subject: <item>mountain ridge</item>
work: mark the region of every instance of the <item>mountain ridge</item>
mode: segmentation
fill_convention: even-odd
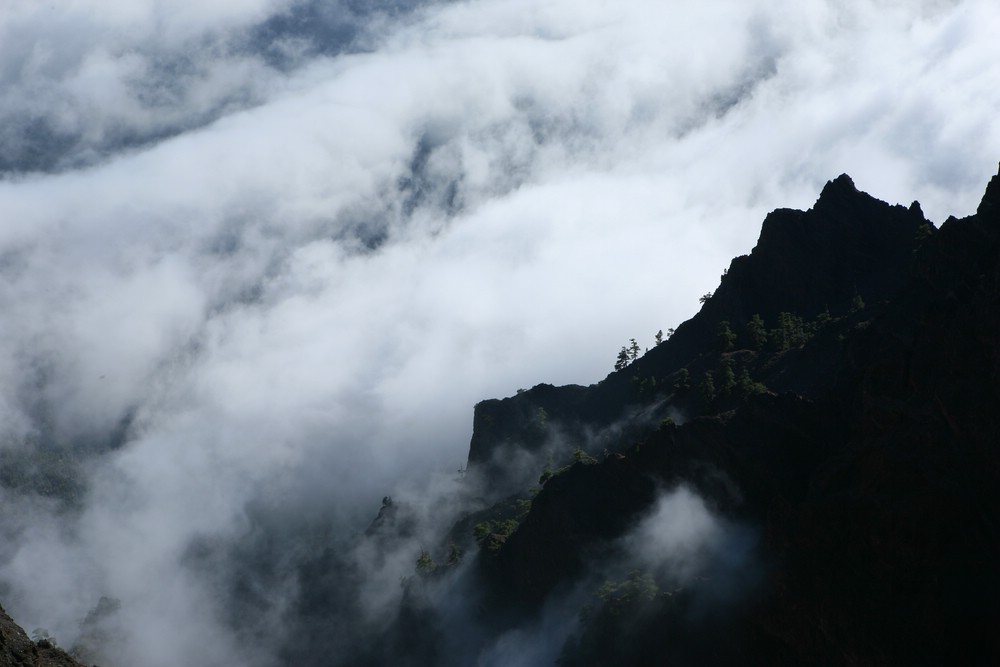
[[[577,463],[543,485],[526,516],[497,552],[480,559],[497,604],[532,610],[586,570],[594,552],[618,540],[652,504],[658,489],[691,485],[722,515],[759,526],[762,534],[758,555],[767,581],[729,616],[665,639],[620,646],[620,633],[636,631],[615,617],[601,617],[614,632],[587,627],[574,649],[568,648],[562,664],[652,663],[682,656],[740,664],[804,664],[821,660],[859,664],[922,664],[947,657],[986,665],[1000,657],[1000,648],[989,628],[1000,627],[1000,540],[998,536],[1000,457],[996,447],[1000,378],[1000,175],[992,177],[974,216],[948,219],[938,230],[925,219],[918,203],[891,206],[857,190],[846,174],[826,184],[815,206],[805,212],[779,209],[766,216],[758,243],[750,254],[736,258],[701,311],[667,341],[596,385],[563,389],[542,385],[515,397],[477,404],[468,470],[484,469],[492,482],[500,465],[482,450],[505,442],[540,451],[547,442],[530,415],[556,407],[560,432],[574,433],[571,420],[587,421],[591,429],[636,415],[635,404],[657,402],[635,388],[652,378],[662,403],[643,429],[618,428],[613,438],[587,450],[602,460]],[[705,398],[676,385],[681,368],[691,380],[743,370],[768,390],[753,395]],[[783,349],[748,349],[746,322],[758,313],[770,318],[793,314],[791,325],[803,328],[802,339]],[[682,623],[684,612],[659,609],[631,619],[654,636],[664,622]],[[582,419],[571,414],[599,401],[605,404]],[[687,421],[678,427],[669,418],[669,407],[684,413]],[[719,325],[725,321],[733,334],[719,345]],[[488,438],[479,431],[493,417]]]
[[[886,299],[901,286],[921,232],[931,235],[933,228],[916,203],[908,208],[889,205],[857,190],[847,174],[827,183],[815,205],[806,212],[780,208],[765,216],[759,240],[749,254],[734,258],[718,287],[695,316],[679,325],[670,337],[623,370],[590,387],[566,389],[558,398],[549,385],[540,385],[517,396],[480,402],[476,407],[467,469],[487,468],[485,474],[496,483],[499,474],[488,465],[489,458],[498,445],[489,427],[499,419],[511,423],[515,413],[522,426],[516,437],[508,434],[507,439],[530,444],[540,437],[531,431],[531,422],[539,407],[553,417],[595,423],[609,423],[622,417],[631,395],[632,376],[665,378],[703,355],[716,336],[719,322],[728,322],[738,337],[746,336],[746,323],[756,314],[771,322],[784,311],[810,319],[825,311],[839,316],[848,312],[854,297],[873,302]],[[820,278],[827,273],[837,278],[829,283]],[[873,224],[882,219],[889,224]]]

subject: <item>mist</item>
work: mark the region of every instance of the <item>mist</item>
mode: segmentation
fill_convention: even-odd
[[[862,189],[890,202],[919,201],[930,220],[971,213],[999,155],[1000,7],[988,0],[750,2],[626,1],[320,2],[316,0],[243,0],[218,6],[186,0],[80,1],[64,7],[17,0],[0,9],[0,302],[0,452],[12,460],[41,460],[60,485],[79,479],[80,488],[40,494],[37,484],[3,487],[0,599],[20,624],[47,629],[66,647],[81,639],[81,622],[107,596],[123,610],[105,621],[103,658],[114,665],[277,665],[286,612],[301,596],[292,565],[362,535],[387,494],[431,507],[466,461],[474,403],[543,382],[590,384],[610,373],[617,350],[632,337],[651,347],[653,335],[690,317],[733,256],[750,251],[765,213],[777,207],[808,208],[826,181],[846,171]],[[248,638],[234,617],[232,588],[238,578],[257,602],[245,615],[264,637]],[[414,561],[409,544],[365,589],[371,599]],[[267,569],[233,559],[245,551],[268,554]],[[422,525],[433,534],[446,515],[431,512]]]

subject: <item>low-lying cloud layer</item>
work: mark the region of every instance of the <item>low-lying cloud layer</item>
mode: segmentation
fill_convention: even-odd
[[[236,545],[259,529],[252,507],[347,536],[365,528],[383,495],[405,483],[464,465],[474,402],[541,382],[587,384],[603,378],[629,336],[651,345],[652,334],[688,318],[733,255],[750,250],[765,212],[779,206],[809,207],[825,180],[847,171],[861,188],[892,202],[919,199],[930,219],[971,213],[1000,153],[995,111],[1000,107],[1000,7],[987,0],[903,2],[880,0],[697,3],[484,0],[456,3],[248,0],[208,5],[190,0],[80,1],[65,8],[19,0],[0,8],[0,300],[4,314],[0,344],[0,431],[4,452],[86,453],[87,491],[72,509],[9,489],[4,492],[3,603],[22,623],[46,627],[67,644],[103,595],[118,599],[128,611],[112,654],[125,664],[268,664],[270,656],[244,656],[214,584],[220,568],[193,567],[192,546],[208,539]],[[283,580],[261,593],[277,606],[296,592]]]

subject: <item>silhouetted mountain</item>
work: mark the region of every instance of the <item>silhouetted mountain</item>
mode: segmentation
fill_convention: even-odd
[[[595,562],[628,561],[622,544],[667,488],[690,487],[724,520],[756,530],[748,586],[735,596],[719,591],[733,586],[724,574],[684,581],[674,596],[664,597],[662,582],[638,573],[604,588],[597,609],[585,610],[580,632],[563,648],[564,665],[637,664],[996,664],[1000,659],[1000,343],[1000,175],[992,179],[975,216],[949,219],[936,231],[916,204],[894,207],[861,193],[846,175],[829,182],[810,211],[777,210],[766,217],[757,246],[749,255],[736,258],[700,312],[663,343],[591,387],[542,385],[506,399],[477,404],[468,467],[498,498],[531,486],[548,466],[528,512],[514,530],[480,554],[479,568],[494,618],[528,617],[591,573]],[[575,448],[590,454],[558,473]]]
[[[820,315],[850,318],[855,299],[876,305],[896,293],[904,285],[922,230],[932,231],[916,202],[909,208],[889,205],[857,190],[850,178],[844,174],[827,184],[815,206],[807,212],[779,209],[766,217],[758,243],[749,256],[735,257],[714,294],[695,317],[677,327],[676,333],[632,364],[590,388],[540,386],[514,397],[477,404],[469,460],[470,469],[480,469],[494,480],[508,472],[501,459],[494,467],[489,463],[504,443],[516,443],[519,448],[537,449],[547,438],[537,421],[539,413],[569,429],[584,424],[592,433],[628,416],[629,410],[652,401],[636,401],[642,380],[647,380],[647,394],[671,398],[671,404],[657,413],[668,417],[667,407],[691,407],[690,397],[673,396],[661,390],[675,381],[681,367],[700,375],[719,358],[715,353],[719,324],[727,321],[741,343],[746,341],[746,325],[755,314],[774,327],[783,312],[811,321]],[[808,355],[806,360],[783,359],[778,368],[761,368],[765,383],[775,391],[791,390],[809,395],[827,386],[837,357],[827,349],[800,350],[798,345],[790,356]]]
[[[496,479],[513,446],[540,451],[548,440],[530,417],[541,409],[567,433],[598,432],[623,419],[612,438],[595,443],[607,453],[597,465],[576,464],[545,483],[519,527],[482,566],[497,604],[536,611],[558,588],[584,575],[590,562],[632,528],[662,489],[689,484],[721,515],[760,529],[756,555],[761,582],[737,604],[715,608],[692,621],[698,597],[713,587],[712,581],[689,583],[688,598],[650,604],[633,614],[599,614],[563,655],[565,665],[662,664],[675,660],[704,664],[997,664],[1000,650],[1000,396],[1000,177],[993,177],[976,214],[932,229],[918,207],[890,206],[856,190],[847,175],[828,183],[812,210],[771,212],[751,255],[736,258],[702,311],[649,353],[592,387],[538,387],[515,397],[478,404],[468,468]],[[772,342],[752,341],[746,324],[758,314]],[[705,374],[712,374],[715,396],[696,395]],[[684,425],[658,424],[658,416],[686,415]],[[691,389],[676,384],[681,368],[686,368]],[[720,323],[726,321],[733,336],[719,340]],[[744,373],[760,386],[732,383]],[[775,328],[784,317],[791,337]]]

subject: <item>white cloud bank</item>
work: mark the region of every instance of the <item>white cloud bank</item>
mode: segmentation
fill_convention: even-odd
[[[68,519],[38,513],[0,565],[7,608],[29,626],[44,625],[69,642],[82,615],[103,595],[118,597],[129,610],[128,632],[117,654],[134,665],[221,664],[238,649],[219,626],[217,600],[181,562],[191,540],[200,535],[239,536],[248,502],[324,508],[344,530],[357,530],[398,482],[464,464],[474,402],[541,382],[595,382],[610,370],[616,350],[632,335],[651,345],[652,334],[687,319],[733,255],[749,251],[768,209],[809,206],[826,180],[847,171],[861,188],[895,203],[919,199],[931,219],[971,213],[999,158],[1000,5],[988,0],[919,3],[870,0],[759,2],[501,0],[380,7],[368,16],[347,2],[333,5],[353,22],[343,49],[315,46],[316,32],[261,29],[290,2],[201,3],[176,0],[112,3],[80,1],[59,8],[22,0],[0,8],[0,151],[8,156],[0,186],[0,372],[0,430],[7,448],[41,441],[67,448],[104,440],[130,418],[123,447],[96,460],[86,509]]]

